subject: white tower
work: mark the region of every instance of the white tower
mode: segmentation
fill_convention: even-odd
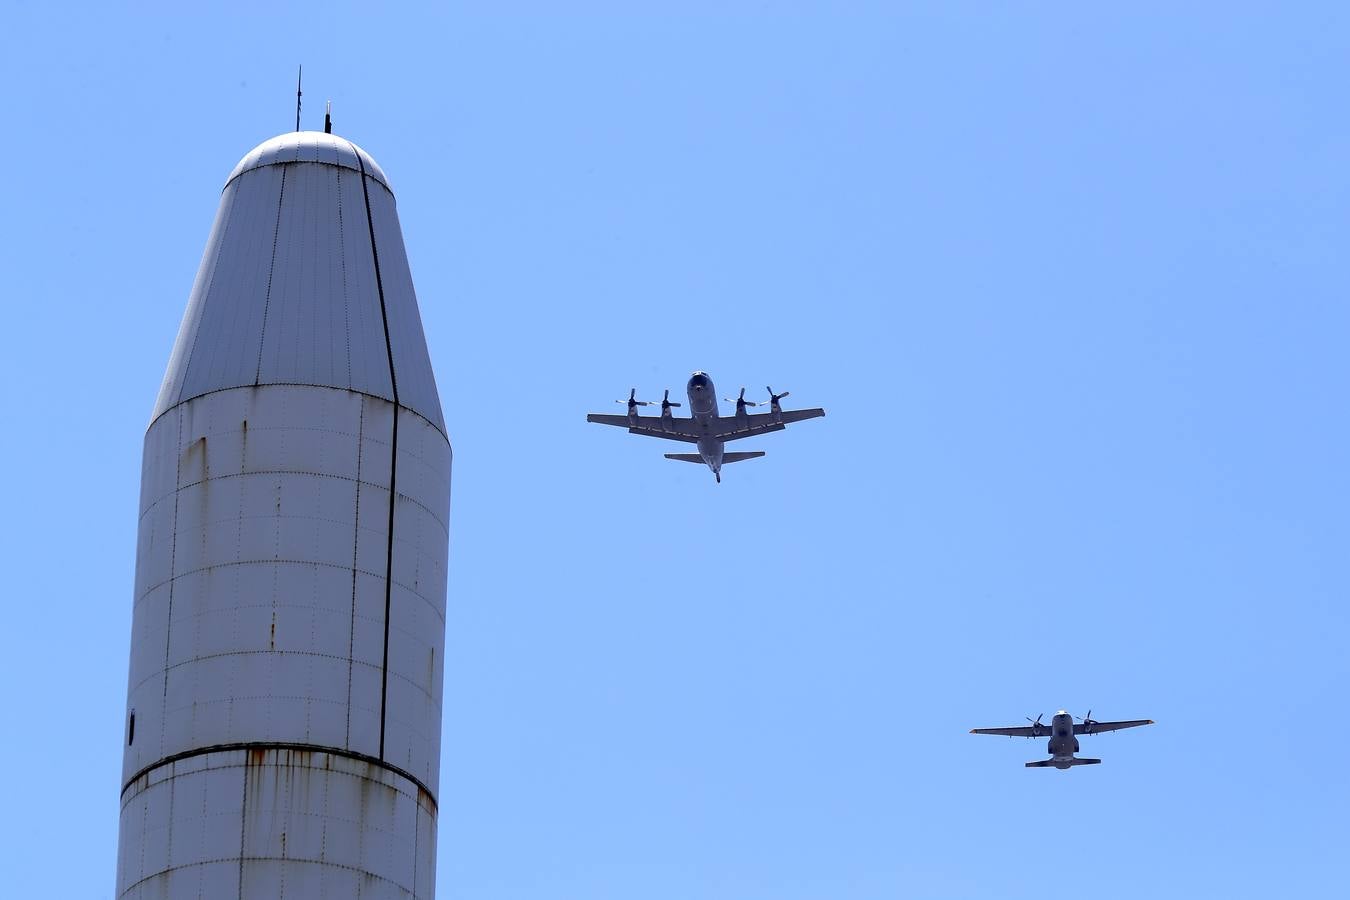
[[[230,174],[145,439],[125,742],[117,888],[119,898],[432,898],[434,890],[451,455],[392,193],[384,174],[365,151],[328,133],[296,132],[269,140],[249,153]]]

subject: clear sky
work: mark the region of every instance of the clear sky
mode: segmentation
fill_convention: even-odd
[[[599,900],[1042,897],[1051,887],[1092,898],[1327,895],[1342,890],[1350,835],[1347,461],[1350,10],[1344,4],[1144,3],[1103,11],[1075,3],[476,3],[403,12],[368,4],[46,4],[4,2],[1,372],[12,407],[3,424],[5,609],[0,641],[5,785],[0,845],[6,897],[112,897],[141,441],[226,175],[253,145],[292,127],[295,64],[306,65],[304,125],[318,129],[329,97],[338,131],[373,154],[394,186],[455,455],[438,882],[440,898]],[[583,421],[634,387],[651,398],[697,369],[710,371],[723,397],[769,384],[829,416],[750,442],[768,456],[711,473],[660,458],[667,446]],[[967,734],[1061,708],[1102,718],[1156,718],[1157,726],[1083,740],[1104,765],[1065,772],[1023,769],[1045,743]]]

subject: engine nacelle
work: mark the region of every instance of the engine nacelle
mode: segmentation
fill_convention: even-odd
[[[672,408],[676,408],[682,405],[678,402],[673,402],[669,400],[669,390],[667,389],[661,402],[661,416],[663,420],[669,420],[673,418]]]
[[[781,400],[786,397],[791,393],[787,391],[779,393],[774,393],[771,387],[767,387],[769,394],[770,415],[775,423],[781,424],[782,415]]]

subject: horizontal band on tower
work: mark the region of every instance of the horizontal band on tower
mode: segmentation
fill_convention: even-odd
[[[380,768],[405,780],[417,788],[419,799],[424,798],[429,803],[431,812],[438,813],[438,799],[420,779],[403,769],[375,757],[342,748],[299,743],[273,742],[240,742],[213,745],[173,754],[136,772],[124,785],[121,791],[123,796],[141,779],[157,769],[185,760],[208,754],[244,751],[285,751],[328,754],[342,757]]]
[[[337,386],[295,381],[277,381],[264,384],[249,383],[225,386],[197,393],[176,402],[159,413],[155,414],[147,427],[147,431],[160,419],[176,410],[178,407],[198,399],[230,391],[248,389],[256,390],[277,387],[304,387],[347,392],[388,403],[399,410],[408,412],[425,421],[445,437],[448,444],[449,438],[443,426],[412,407],[395,403],[392,397],[344,386]]]

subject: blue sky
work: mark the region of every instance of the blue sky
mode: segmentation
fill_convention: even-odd
[[[295,63],[306,65],[304,124],[315,129],[331,96],[337,131],[368,149],[393,181],[455,454],[438,883],[441,898],[1032,898],[1052,885],[1101,898],[1326,894],[1343,881],[1350,779],[1346,776],[1350,525],[1346,244],[1350,135],[1344,100],[1350,15],[1342,4],[1142,4],[1105,12],[1071,4],[457,4],[424,9],[242,3],[214,7],[8,4],[1,62],[7,171],[0,242],[7,316],[0,365],[14,407],[3,430],[9,627],[0,633],[7,741],[0,859],[12,896],[112,896],[141,440],[226,175],[250,147],[292,126]],[[768,457],[729,468],[720,487],[705,470],[661,459],[661,445],[583,422],[628,392],[679,391],[692,369],[708,369],[723,396],[769,384],[829,416],[754,442]],[[1044,745],[966,734],[1062,707],[1101,718],[1153,717],[1157,726],[1084,741],[1104,765],[1065,773],[1022,768]]]

